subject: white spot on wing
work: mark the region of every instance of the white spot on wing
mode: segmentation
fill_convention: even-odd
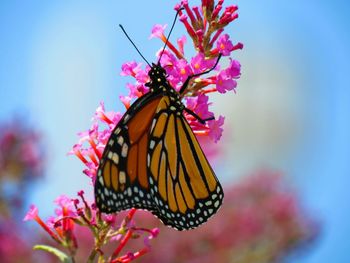
[[[129,120],[130,116],[131,115],[127,114],[124,116],[124,123],[125,123]]]
[[[128,151],[128,146],[125,142],[122,147],[122,149],[121,154],[123,158],[124,156],[124,159],[127,155]]]
[[[153,130],[156,122],[156,119],[153,119],[152,123],[151,130]]]
[[[115,164],[118,164],[119,162],[119,155],[117,153],[113,153],[112,158],[112,159]]]
[[[121,184],[125,184],[126,182],[126,175],[124,171],[120,171],[119,174],[119,181]]]
[[[104,181],[102,176],[100,176],[99,179],[100,184],[103,186],[104,186]]]
[[[123,142],[124,142],[124,138],[121,136],[119,136],[118,139],[118,144],[122,146]]]
[[[212,205],[212,201],[209,201],[205,202],[205,205],[208,206]]]

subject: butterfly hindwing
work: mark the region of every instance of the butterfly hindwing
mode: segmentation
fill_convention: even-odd
[[[223,197],[223,190],[205,156],[191,128],[182,113],[182,108],[176,99],[171,100],[171,97],[164,96],[160,102],[155,114],[151,130],[149,149],[149,162],[148,164],[150,177],[151,193],[155,203],[158,209],[152,212],[165,223],[179,230],[194,228],[207,221],[209,217],[215,213],[221,205]]]

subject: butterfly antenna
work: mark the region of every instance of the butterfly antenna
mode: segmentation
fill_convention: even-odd
[[[182,6],[181,8],[179,8],[176,14],[172,25],[168,35],[166,39],[166,41],[164,45],[163,49],[159,57],[158,63],[157,63],[159,66],[161,58],[164,52],[167,45],[168,41],[173,29],[176,22],[178,16],[180,12],[180,11],[184,9]]]
[[[147,64],[151,67],[153,67],[150,64],[141,53],[137,47],[126,32],[122,25],[120,23],[119,25],[123,32],[134,47],[139,54]]]

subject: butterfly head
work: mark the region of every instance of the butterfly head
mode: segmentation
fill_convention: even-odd
[[[148,74],[150,78],[150,83],[149,81],[146,85],[150,87],[152,86],[154,87],[166,86],[167,82],[167,74],[164,68],[159,64],[152,63],[152,66]]]

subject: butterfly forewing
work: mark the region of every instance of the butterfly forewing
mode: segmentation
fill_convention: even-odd
[[[101,159],[97,173],[97,178],[95,184],[95,195],[96,203],[100,210],[107,213],[117,212],[123,210],[133,207],[146,209],[153,211],[156,206],[150,193],[150,187],[148,179],[147,164],[147,152],[149,145],[149,131],[153,118],[161,97],[156,93],[148,93],[136,101],[128,110],[116,126],[113,131],[108,141]]]

